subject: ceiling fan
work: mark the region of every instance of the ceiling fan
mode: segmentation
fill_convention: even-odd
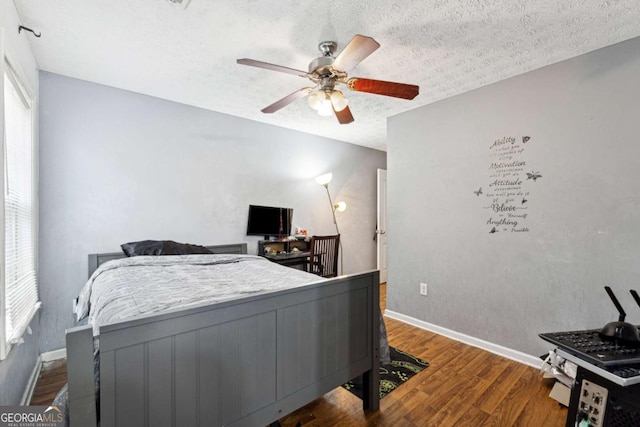
[[[308,72],[245,58],[236,60],[238,64],[246,65],[305,77],[315,83],[315,87],[305,87],[281,99],[261,110],[264,113],[273,113],[303,97],[308,96],[309,105],[324,116],[335,115],[340,124],[347,124],[355,121],[349,108],[347,99],[341,91],[336,89],[336,85],[344,85],[351,90],[376,94],[411,100],[419,94],[419,87],[414,85],[355,77],[348,78],[347,72],[358,64],[381,46],[372,38],[360,35],[355,35],[338,56],[333,56],[337,48],[337,43],[333,41],[321,42],[318,47],[322,56],[316,58],[310,62]]]

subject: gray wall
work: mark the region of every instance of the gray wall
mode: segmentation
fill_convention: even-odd
[[[41,347],[44,351],[64,347],[64,329],[72,326],[71,302],[87,279],[87,253],[118,251],[121,243],[144,239],[165,239],[202,244],[217,244],[248,241],[250,253],[256,253],[258,237],[245,236],[249,203],[294,208],[293,224],[304,227],[314,234],[335,234],[326,192],[313,178],[325,172],[333,172],[334,178],[330,185],[332,198],[348,202],[347,212],[337,214],[343,241],[345,273],[375,268],[375,244],[372,240],[376,213],[376,168],[386,168],[386,153],[226,115],[48,73],[41,71],[40,218],[41,293],[43,302]]]
[[[14,346],[7,359],[0,361],[0,405],[17,405],[20,401],[31,373],[35,367],[39,353],[38,349],[39,315],[38,313],[31,323],[32,335],[27,334],[23,335],[24,343],[18,346]],[[0,44],[0,56],[8,55],[14,66],[21,75],[24,84],[28,85],[36,105],[38,97],[38,73],[36,63],[31,53],[25,33],[18,34],[17,28],[20,23],[13,1],[1,1],[0,6],[0,32],[5,42]],[[4,103],[0,101],[0,123],[4,117]],[[0,100],[5,98],[0,83]],[[4,128],[1,123],[0,129]]]
[[[0,406],[9,405],[16,405],[20,404],[27,385],[36,365],[39,354],[38,342],[40,325],[38,314],[30,324],[33,333],[23,335],[24,343],[13,347],[7,358],[0,363]]]
[[[611,285],[629,314],[627,320],[640,324],[640,310],[628,293],[629,288],[640,289],[640,60],[640,39],[634,39],[393,117],[388,126],[389,249],[388,306],[390,310],[536,356],[548,349],[537,333],[602,327],[618,315],[602,288]],[[490,204],[490,146],[495,140],[512,135],[525,151],[518,155],[526,164],[520,172],[523,191],[529,191],[525,224],[529,232],[516,233],[499,226],[499,233],[489,234]],[[429,283],[428,297],[419,296],[419,282]],[[539,172],[543,178],[528,181],[525,172]],[[481,185],[485,191],[481,197],[473,194]],[[532,137],[522,145],[522,136]]]

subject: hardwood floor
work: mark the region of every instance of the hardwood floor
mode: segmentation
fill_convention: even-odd
[[[299,421],[305,426],[418,426],[423,427],[470,426],[520,426],[543,427],[565,426],[567,409],[548,396],[552,384],[543,379],[540,371],[482,350],[394,320],[385,318],[390,345],[428,361],[431,365],[381,400],[380,411],[373,413],[363,413],[361,400],[339,387],[281,420],[282,427],[294,427]],[[386,285],[381,285],[381,308],[386,308]]]
[[[66,360],[63,359],[44,363],[40,373],[29,405],[38,406],[42,405],[47,406],[51,404],[55,398],[59,390],[63,387],[67,380],[66,371]]]
[[[428,361],[431,365],[381,400],[380,411],[373,413],[363,413],[361,400],[342,388],[338,388],[280,420],[283,427],[292,427],[300,424],[308,427],[333,426],[435,426],[439,427],[454,426],[518,426],[545,427],[564,426],[567,410],[548,396],[552,383],[544,379],[538,370],[424,330],[390,319],[385,318],[390,344]],[[66,366],[63,364],[40,374],[31,404],[49,405],[66,380]],[[381,286],[381,306],[386,308],[386,285]]]

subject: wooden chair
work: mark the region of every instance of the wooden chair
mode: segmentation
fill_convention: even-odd
[[[308,272],[324,277],[336,277],[338,274],[338,256],[339,252],[340,234],[328,236],[312,236],[310,246],[310,251],[308,267]]]

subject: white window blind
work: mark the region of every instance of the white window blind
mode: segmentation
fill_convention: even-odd
[[[4,223],[5,242],[4,255],[4,354],[14,344],[19,343],[33,316],[39,307],[37,290],[35,248],[34,168],[33,117],[29,96],[22,86],[9,64],[5,61],[4,74]]]

